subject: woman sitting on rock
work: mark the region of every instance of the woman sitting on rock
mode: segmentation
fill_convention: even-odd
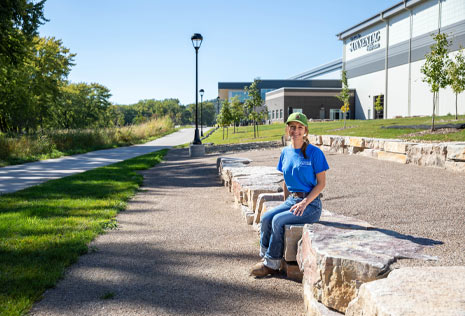
[[[322,151],[308,142],[308,124],[307,117],[301,113],[292,113],[286,122],[286,134],[291,138],[292,144],[282,150],[277,169],[283,173],[284,179],[283,187],[284,193],[284,203],[263,214],[261,218],[260,247],[260,256],[264,259],[252,267],[251,275],[261,277],[277,273],[280,267],[284,248],[284,233],[285,225],[294,224],[304,224],[317,222],[321,216],[322,206],[319,196],[325,186],[326,178],[325,171],[329,169],[326,159]]]

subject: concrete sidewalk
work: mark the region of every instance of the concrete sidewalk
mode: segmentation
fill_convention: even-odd
[[[0,194],[15,192],[19,190],[51,180],[60,178],[118,162],[167,148],[191,142],[194,136],[194,128],[187,128],[144,144],[96,151],[83,154],[52,159],[0,168]],[[205,130],[211,129],[207,127]]]

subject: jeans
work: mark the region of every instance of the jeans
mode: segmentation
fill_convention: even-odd
[[[302,201],[302,198],[297,198],[290,196],[282,204],[263,214],[261,218],[260,247],[260,255],[264,260],[264,264],[268,267],[276,270],[280,268],[284,247],[284,235],[285,225],[296,224],[308,224],[317,222],[321,216],[322,206],[321,201],[319,197],[313,200],[306,208],[301,216],[297,216],[289,211],[293,205]]]

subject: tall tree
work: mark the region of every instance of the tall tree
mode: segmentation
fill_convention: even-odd
[[[345,70],[343,70],[341,74],[342,78],[341,77],[342,84],[342,88],[341,93],[337,96],[336,97],[343,102],[343,104],[341,108],[341,112],[343,113],[344,117],[344,130],[346,127],[346,114],[350,109],[350,102],[349,104],[350,96],[350,92],[348,87],[347,76],[347,75]]]
[[[435,42],[431,47],[431,51],[425,56],[426,58],[425,64],[421,67],[421,71],[425,76],[422,80],[430,85],[430,90],[433,94],[433,107],[431,131],[435,131],[435,114],[437,106],[439,91],[441,88],[445,88],[449,83],[449,77],[446,70],[450,61],[448,55],[448,48],[451,42],[447,39],[447,35],[444,33],[439,33],[432,36]]]
[[[0,65],[0,130],[12,132],[33,131],[40,127],[44,128],[49,127],[51,121],[61,92],[60,87],[64,85],[73,63],[74,54],[71,54],[67,48],[63,47],[61,41],[53,38],[37,38],[28,49],[27,54],[20,63],[15,65],[6,63]]]
[[[47,21],[44,16],[43,11],[45,0],[37,2],[30,0],[2,0],[0,3],[0,62],[3,63],[17,64],[27,55],[27,51],[30,41],[38,34],[37,30],[40,25]]]
[[[453,61],[450,62],[447,71],[449,78],[452,90],[453,90],[456,96],[455,101],[455,119],[458,120],[458,107],[457,103],[458,95],[465,90],[465,60],[464,51],[462,47],[455,57]]]

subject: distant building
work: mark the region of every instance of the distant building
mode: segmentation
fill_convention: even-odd
[[[427,83],[422,81],[424,76],[420,70],[425,62],[425,55],[430,52],[433,41],[431,34],[440,32],[448,34],[452,44],[449,49],[451,57],[455,55],[461,46],[465,47],[465,0],[405,0],[359,23],[337,35],[343,42],[343,53],[342,62],[347,74],[349,87],[356,90],[355,101],[355,118],[360,119],[371,119],[375,117],[374,104],[378,95],[384,100],[384,118],[391,118],[399,116],[432,115],[432,94]],[[439,96],[439,104],[435,114],[442,115],[455,112],[455,95],[449,87],[440,91]],[[460,112],[465,114],[465,95],[463,92],[459,97]]]
[[[425,55],[430,52],[433,40],[431,35],[440,32],[448,34],[452,44],[450,48],[450,57],[455,56],[460,48],[465,46],[465,0],[404,0],[338,34],[338,38],[343,42],[343,54],[342,58],[314,68],[285,80],[262,80],[259,86],[269,111],[270,121],[285,121],[290,111],[302,111],[311,118],[337,119],[342,117],[339,110],[342,104],[335,96],[340,92],[341,84],[340,80],[342,69],[347,71],[348,84],[353,94],[348,117],[358,119],[391,118],[403,116],[432,115],[432,94],[427,83],[423,82],[424,75],[420,71],[425,62]],[[218,86],[220,99],[228,99],[237,95],[243,102],[247,97],[244,88],[252,82],[220,82]],[[437,116],[455,112],[455,95],[450,88],[440,90],[439,97],[439,105],[436,109]],[[465,115],[465,93],[458,95],[459,113]],[[374,110],[375,102],[379,96],[384,109],[378,112]]]
[[[289,114],[296,111],[304,113],[310,118],[319,119],[328,119],[333,118],[337,119],[341,117],[340,109],[343,103],[335,97],[341,90],[341,81],[338,79],[324,79],[320,80],[260,80],[257,87],[261,90],[261,95],[268,109],[268,122],[284,122],[287,118]],[[249,86],[253,82],[219,82],[218,87],[220,99],[225,100],[237,96],[243,103],[248,97],[247,93],[244,91],[244,87]],[[350,114],[349,112],[347,117],[353,117],[353,108]]]

